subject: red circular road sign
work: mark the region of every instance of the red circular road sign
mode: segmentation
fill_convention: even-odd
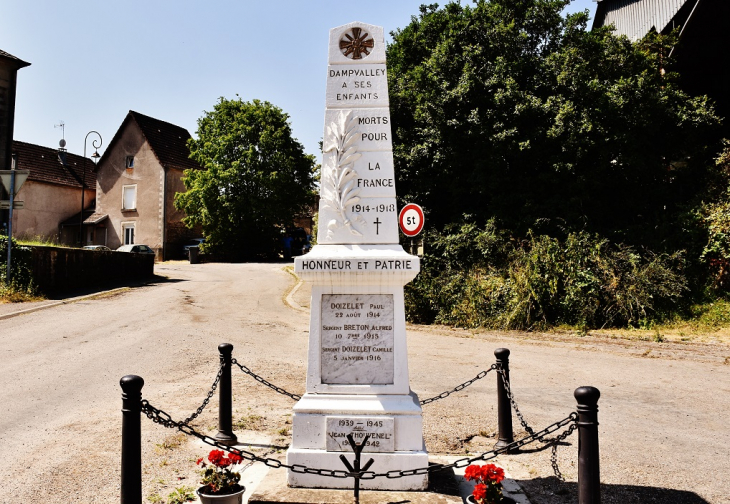
[[[422,231],[424,224],[424,214],[422,209],[418,204],[409,203],[403,207],[399,215],[399,222],[402,232],[409,237],[413,237],[417,235]]]

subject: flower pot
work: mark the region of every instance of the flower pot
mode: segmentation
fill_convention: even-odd
[[[514,504],[515,502],[514,500],[508,497],[504,496],[503,496],[501,504]],[[469,495],[465,501],[469,504],[477,504],[475,499],[474,499],[473,495]]]
[[[212,495],[201,492],[207,487],[201,487],[196,490],[196,493],[200,499],[201,504],[242,504],[243,495],[245,491],[245,487],[239,485],[240,490],[232,494],[220,495]]]

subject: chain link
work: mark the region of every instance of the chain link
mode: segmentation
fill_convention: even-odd
[[[211,437],[197,432],[194,428],[187,424],[173,420],[169,414],[153,406],[146,400],[141,400],[141,411],[153,422],[168,428],[174,428],[186,434],[197,438],[209,445],[228,452],[236,453],[244,459],[254,462],[260,462],[271,468],[286,468],[296,473],[316,475],[343,479],[353,478],[357,475],[362,479],[373,479],[381,477],[392,479],[430,473],[452,468],[459,468],[467,466],[474,462],[490,460],[501,454],[516,450],[529,444],[544,438],[548,435],[570,425],[567,431],[551,441],[562,440],[575,429],[577,420],[577,413],[573,412],[567,417],[550,425],[544,429],[512,443],[501,448],[492,450],[471,458],[462,458],[450,464],[436,464],[421,468],[405,470],[394,470],[383,473],[377,473],[370,471],[355,473],[342,470],[335,470],[312,468],[299,464],[288,465],[277,459],[258,456],[253,453],[228,446],[223,444]]]
[[[563,441],[574,432],[577,428],[577,423],[572,423],[569,428],[557,436],[551,441],[552,445],[551,462],[552,467],[555,475],[561,482],[565,482],[565,479],[560,470],[558,466],[557,457],[557,450],[559,443]]]
[[[223,372],[224,366],[222,363],[218,372],[210,391],[208,392],[207,396],[197,410],[181,423],[188,424],[199,416],[208,404],[218,386]]]
[[[234,357],[231,361],[232,364],[237,366],[246,374],[252,377],[257,381],[277,392],[290,398],[297,401],[301,399],[300,395],[291,393],[283,389],[272,384],[260,376],[253,372],[247,367],[237,362],[237,361]]]
[[[488,373],[498,368],[497,364],[493,364],[490,368],[482,371],[478,374],[472,379],[465,382],[448,391],[442,393],[436,396],[420,401],[420,405],[424,405],[429,404],[433,402],[447,397],[453,393],[460,391],[477,381],[487,376]]]
[[[498,369],[498,364],[493,364],[489,369],[479,372],[474,378],[436,396],[420,401],[420,405],[426,405],[449,396],[454,393],[462,390],[477,381],[486,377],[489,372]],[[301,400],[301,395],[292,393],[271,383],[259,375],[250,370],[247,366],[241,364],[234,358],[230,363],[239,367],[241,371],[250,376],[259,382],[280,394],[287,396],[296,401]]]
[[[565,479],[558,466],[557,459],[557,449],[559,444],[577,429],[577,424],[573,423],[566,431],[554,438],[546,438],[545,435],[536,437],[536,440],[544,444],[545,447],[552,446],[551,463],[555,476],[564,483]],[[499,365],[497,371],[502,377],[502,381],[507,395],[510,401],[511,405],[523,428],[529,435],[534,435],[534,431],[527,423],[519,409],[514,399],[509,380],[505,371]],[[577,422],[577,413],[572,413],[574,414]]]

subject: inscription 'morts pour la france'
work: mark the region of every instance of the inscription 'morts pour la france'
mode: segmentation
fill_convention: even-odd
[[[394,302],[392,294],[324,294],[321,299],[321,373],[322,383],[329,384],[363,385],[368,384],[392,384],[394,380]]]

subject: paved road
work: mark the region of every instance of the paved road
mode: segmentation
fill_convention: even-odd
[[[284,297],[294,280],[279,264],[196,265],[169,263],[156,266],[167,281],[0,321],[4,386],[0,387],[0,458],[0,480],[8,493],[0,494],[0,502],[118,502],[120,403],[119,377],[132,373],[145,377],[144,397],[181,419],[197,407],[215,375],[218,343],[229,341],[235,345],[234,356],[278,385],[299,394],[304,390],[308,315],[285,305]],[[493,349],[502,346],[512,349],[512,386],[526,418],[539,428],[565,416],[576,407],[571,392],[580,385],[595,385],[603,392],[599,405],[604,502],[730,503],[725,486],[730,470],[730,431],[723,413],[730,410],[730,348],[716,345],[677,345],[592,338],[565,339],[552,335],[473,332],[411,326],[409,333],[411,387],[424,399],[475,375],[493,362]],[[432,453],[473,454],[488,450],[494,442],[495,414],[494,380],[491,375],[461,393],[423,408],[427,446]],[[234,375],[234,400],[239,431],[262,435],[262,450],[268,453],[285,444],[292,401],[260,387],[243,375]],[[193,445],[175,450],[175,437],[145,420],[143,445],[145,495],[165,495],[183,482],[193,486],[194,468],[190,462],[202,447]],[[559,464],[569,483],[561,485],[552,475],[548,452],[501,457],[500,461],[525,486],[535,504],[575,502],[576,438],[569,438],[570,445],[559,449]],[[206,411],[197,426],[215,433],[215,411]]]

